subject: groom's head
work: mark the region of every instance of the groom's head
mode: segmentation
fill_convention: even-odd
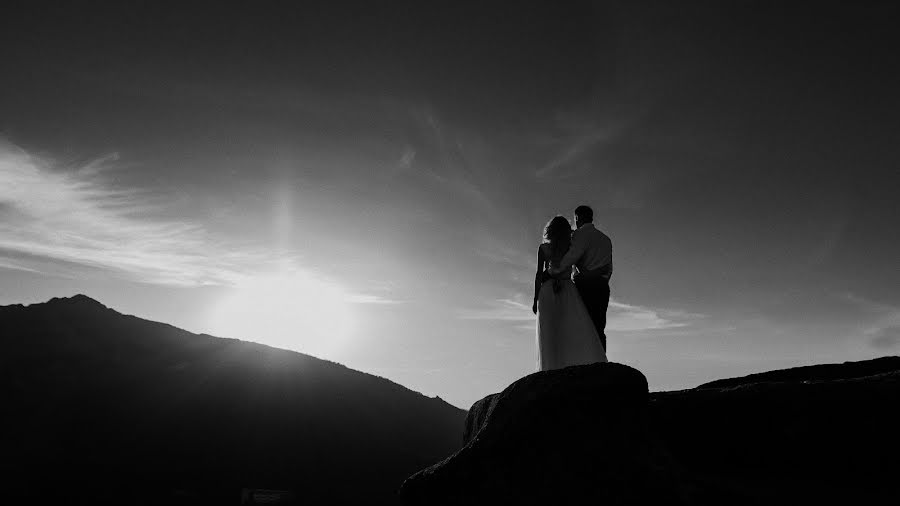
[[[588,223],[592,223],[593,219],[593,212],[591,208],[585,205],[580,205],[575,209],[574,214],[574,218],[576,229]]]

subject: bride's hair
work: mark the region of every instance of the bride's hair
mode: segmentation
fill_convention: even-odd
[[[556,257],[564,254],[569,248],[571,241],[571,237],[572,229],[569,221],[563,216],[556,216],[549,221],[545,226],[543,234],[544,242],[549,244],[552,256]]]

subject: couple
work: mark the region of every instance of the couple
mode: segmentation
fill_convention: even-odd
[[[544,228],[544,242],[538,248],[533,312],[538,315],[537,328],[538,370],[541,371],[597,362],[607,362],[605,326],[610,293],[609,282],[612,272],[612,245],[608,236],[593,226],[593,212],[590,207],[582,205],[574,210],[576,231],[572,231],[570,223],[564,216],[555,216]]]

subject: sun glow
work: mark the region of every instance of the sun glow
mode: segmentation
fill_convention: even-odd
[[[346,293],[337,285],[307,274],[293,273],[253,278],[235,287],[233,292],[218,303],[211,317],[211,334],[220,336],[237,338],[333,359],[352,334],[354,319]]]

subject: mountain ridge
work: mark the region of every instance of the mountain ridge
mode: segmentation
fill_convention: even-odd
[[[61,307],[69,310],[78,309],[105,310],[124,317],[136,319],[140,321],[163,326],[195,336],[225,340],[251,344],[289,353],[293,353],[316,360],[328,363],[364,375],[391,383],[430,400],[438,400],[447,405],[464,412],[467,411],[447,401],[438,395],[429,396],[394,381],[386,377],[352,368],[344,364],[298,351],[274,346],[254,341],[237,338],[217,336],[211,334],[191,332],[171,324],[120,312],[83,293],[78,293],[71,296],[53,297],[44,302],[37,302],[26,304],[18,304],[0,305],[0,312],[5,308],[28,308],[45,306],[50,307]]]
[[[242,488],[266,488],[302,491],[305,498],[316,501],[393,504],[397,488],[409,473],[454,451],[462,443],[459,434],[466,412],[437,397],[430,397],[384,378],[298,352],[240,340],[192,333],[171,325],[122,314],[81,293],[36,304],[0,306],[0,347],[0,385],[10,411],[17,414],[3,421],[6,456],[0,470],[24,491],[37,490],[60,502],[80,500],[72,495],[99,480],[104,485],[91,493],[92,502],[119,503],[123,495],[134,503],[172,503],[174,497],[189,497],[192,504],[234,503]]]

